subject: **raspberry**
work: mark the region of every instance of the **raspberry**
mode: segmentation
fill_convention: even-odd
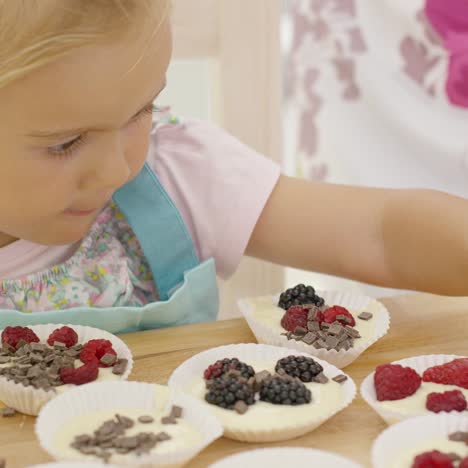
[[[463,394],[460,390],[454,390],[452,391],[448,391],[441,393],[431,393],[427,395],[426,408],[430,411],[437,413],[443,411],[445,412],[456,411],[460,412],[466,410],[467,406],[467,402]]]
[[[423,453],[417,456],[414,460],[411,468],[454,468],[452,460],[449,456],[436,450],[432,451]]]
[[[336,306],[331,307],[327,309],[323,312],[324,317],[323,321],[330,324],[336,321],[340,322],[343,325],[348,325],[352,327],[356,325],[355,319],[347,309],[343,307],[335,305]],[[345,316],[350,320],[345,320],[343,319],[337,320],[336,316],[341,315]]]
[[[447,363],[429,368],[424,372],[422,377],[424,382],[431,382],[449,385],[456,385],[466,389],[468,389],[468,358],[459,358]]]
[[[386,364],[377,367],[374,376],[374,381],[377,398],[379,401],[390,400],[397,400],[405,398],[415,393],[421,385],[421,378],[414,369],[407,367],[403,367],[400,365]]]
[[[112,347],[112,343],[108,340],[100,339],[91,340],[85,344],[80,354],[80,359],[83,363],[87,363],[94,362],[100,366],[98,367],[110,367],[105,365],[100,363],[100,359],[106,354],[112,354],[117,356],[116,352]]]
[[[465,457],[465,458],[461,460],[458,468],[468,468],[468,457]]]
[[[54,330],[49,336],[47,342],[51,346],[53,346],[55,342],[60,342],[66,345],[67,349],[77,344],[78,340],[78,336],[76,332],[71,328],[67,326],[62,327]]]
[[[16,327],[7,326],[3,331],[1,337],[1,342],[11,346],[16,349],[19,342],[22,340],[28,343],[40,341],[38,337],[34,332],[34,331],[27,327],[15,326]]]
[[[216,361],[216,362],[208,367],[204,372],[204,378],[208,380],[222,376],[231,370],[235,370],[240,372],[241,376],[247,379],[255,375],[254,369],[250,366],[241,361],[236,358],[229,359],[225,357],[225,359]]]
[[[292,306],[286,311],[281,320],[281,326],[285,329],[289,331],[294,332],[297,326],[299,326],[307,329],[307,325],[309,308],[299,305],[295,305],[297,306]]]
[[[98,364],[94,362],[90,362],[77,368],[62,368],[60,371],[60,375],[61,379],[64,384],[69,384],[80,385],[91,382],[97,379],[99,371]]]

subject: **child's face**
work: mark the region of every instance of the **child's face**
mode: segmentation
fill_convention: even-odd
[[[171,35],[167,20],[152,39],[147,33],[137,40],[124,40],[125,35],[117,42],[78,49],[66,57],[33,72],[24,78],[0,90],[0,247],[20,238],[43,244],[67,244],[81,239],[87,232],[98,212],[110,199],[114,191],[138,174],[144,163],[147,154],[151,124],[151,103],[165,85],[165,76],[171,53]]]

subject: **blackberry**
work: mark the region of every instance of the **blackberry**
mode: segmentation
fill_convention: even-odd
[[[232,370],[240,372],[240,375],[246,379],[254,376],[255,372],[253,368],[245,363],[236,358],[227,358],[217,361],[208,367],[204,372],[204,379],[209,380],[220,377]]]
[[[294,305],[313,304],[319,307],[323,306],[325,303],[324,299],[317,295],[313,287],[311,286],[305,286],[304,284],[300,284],[288,289],[281,294],[279,299],[278,306],[286,310],[290,307]]]
[[[272,377],[263,382],[260,389],[260,400],[274,404],[289,405],[298,405],[310,403],[312,399],[311,391],[302,383],[296,380],[279,377]]]
[[[226,409],[233,409],[234,405],[239,401],[244,401],[247,405],[251,405],[255,403],[255,394],[251,386],[248,385],[246,380],[238,377],[221,377],[213,380],[210,383],[208,391],[205,396],[205,400],[209,403]]]
[[[282,370],[291,377],[297,377],[303,382],[309,382],[313,381],[315,377],[323,371],[323,367],[313,359],[308,357],[291,355],[281,359],[277,363],[275,367],[275,371],[278,372]]]

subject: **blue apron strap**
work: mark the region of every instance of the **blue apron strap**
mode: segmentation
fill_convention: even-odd
[[[146,162],[143,168],[137,177],[115,192],[113,198],[117,204],[136,235],[151,269],[161,300],[167,300],[170,296],[172,291],[183,281],[184,273],[196,267],[199,263],[192,240],[178,210],[165,190],[156,175]]]

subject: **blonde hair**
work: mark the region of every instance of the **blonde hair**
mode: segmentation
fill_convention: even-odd
[[[100,40],[111,39],[116,33],[121,35],[150,18],[156,19],[156,31],[169,13],[171,0],[0,0],[0,88],[55,60],[68,54],[75,49],[95,43]],[[137,26],[134,31],[142,29]]]

